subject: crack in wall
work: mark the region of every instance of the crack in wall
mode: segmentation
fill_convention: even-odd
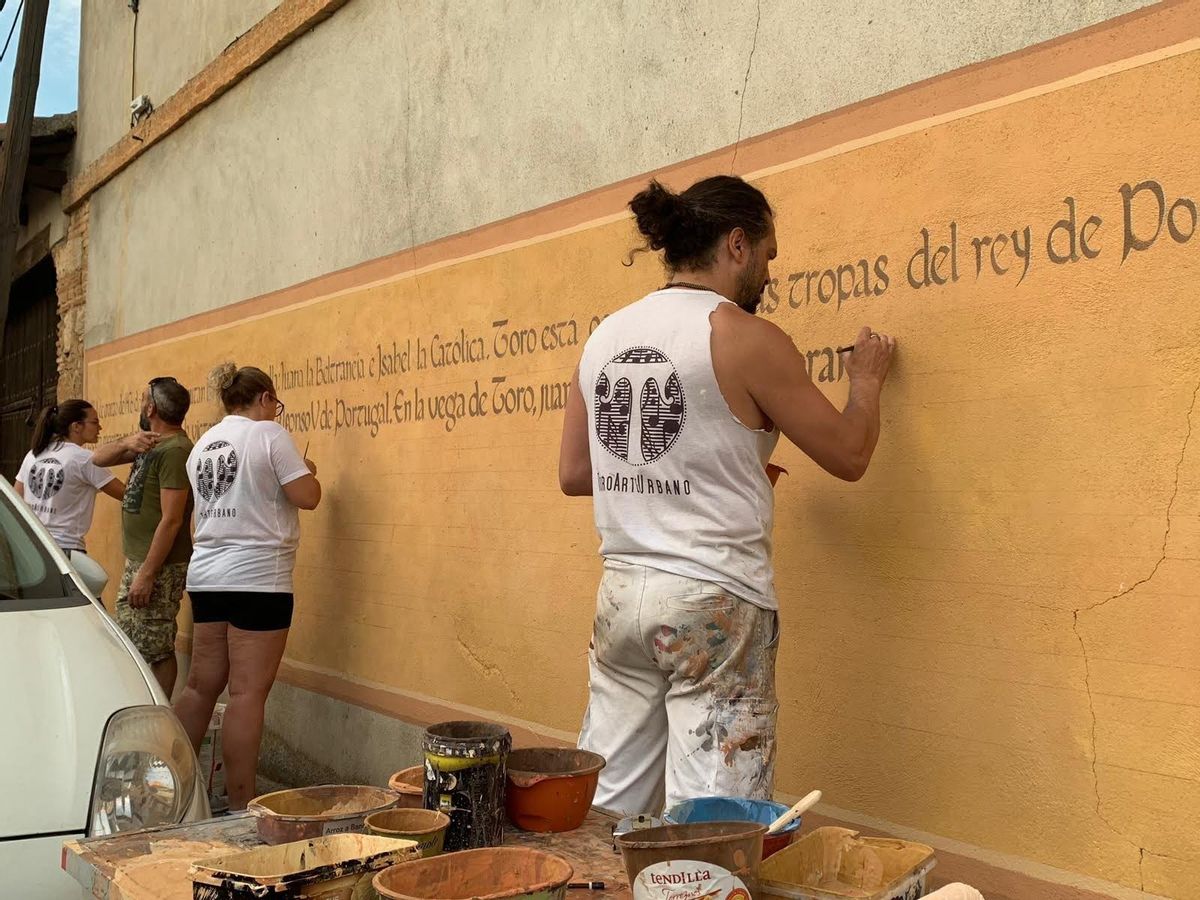
[[[1097,765],[1097,720],[1090,681],[1090,663],[1084,639],[1079,630],[1079,616],[1080,610],[1073,610],[1073,629],[1081,648],[1085,668],[1084,675],[1084,682],[1091,722],[1090,735],[1090,760],[1093,779],[1097,816],[1114,832],[1121,834],[1107,819],[1102,812]]]
[[[1169,860],[1173,862],[1189,864],[1196,862],[1196,857],[1179,856],[1160,853],[1144,848],[1140,848],[1139,867],[1140,883],[1142,892],[1147,892],[1145,877],[1144,866],[1145,861],[1149,858],[1154,858],[1162,860]],[[1159,897],[1159,894],[1152,893],[1148,896]]]
[[[508,681],[500,666],[486,661],[458,636],[458,621],[455,622],[456,632],[455,640],[459,651],[475,669],[487,678],[498,681],[514,701],[519,700],[519,696]]]
[[[1096,736],[1097,720],[1090,681],[1090,664],[1084,640],[1078,629],[1079,612],[1087,610],[1073,610],[1073,630],[1080,644],[1085,667],[1084,681],[1088,702],[1088,707],[1091,719],[1090,742],[1091,751],[1090,760],[1096,804],[1095,809],[1098,818],[1112,833],[1139,850],[1138,868],[1138,876],[1141,891],[1145,891],[1144,864],[1146,849],[1119,829],[1103,812],[1099,785]]]
[[[1192,434],[1192,419],[1200,392],[1200,383],[1196,383],[1186,421],[1186,430],[1178,461],[1175,468],[1173,490],[1166,509],[1166,527],[1162,543],[1161,554],[1148,575],[1110,597],[1085,607],[1078,608],[1075,612],[1085,612],[1094,610],[1126,596],[1147,583],[1153,578],[1167,557],[1167,550],[1172,527],[1172,513],[1179,491],[1180,475]]]
[[[1090,734],[1090,757],[1097,816],[1112,832],[1139,849],[1139,880],[1144,891],[1144,863],[1147,852],[1154,856],[1164,856],[1148,850],[1123,833],[1103,813],[1099,785],[1097,751],[1097,718],[1091,684],[1090,661],[1085,640],[1079,629],[1079,618],[1081,613],[1090,612],[1133,593],[1136,589],[1151,581],[1167,558],[1168,547],[1172,526],[1172,513],[1179,491],[1180,476],[1192,435],[1192,420],[1200,393],[1200,381],[1193,391],[1186,419],[1186,429],[1175,471],[1173,490],[1166,509],[1166,525],[1163,538],[1161,553],[1148,575],[1110,597],[1090,605],[1073,609],[1072,629],[1079,643],[1084,664],[1084,683],[1091,723]]]
[[[737,157],[740,147],[744,117],[744,109],[745,99],[758,39],[761,22],[761,15],[762,9],[761,0],[757,0],[756,7],[756,20],[742,88],[740,95],[739,110],[739,117],[735,141],[734,151],[731,163],[731,173],[735,173]]]

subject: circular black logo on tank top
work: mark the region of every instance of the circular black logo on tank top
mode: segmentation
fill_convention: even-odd
[[[617,354],[602,370],[595,384],[595,427],[598,440],[614,456],[632,465],[644,465],[657,461],[669,452],[682,430],[686,419],[686,402],[684,389],[672,362],[662,351],[651,347],[634,347]]]
[[[205,446],[197,458],[196,468],[198,492],[205,501],[213,501],[227,492],[232,485],[238,472],[239,460],[235,450],[228,441],[215,441]]]

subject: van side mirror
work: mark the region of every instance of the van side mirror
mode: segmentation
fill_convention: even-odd
[[[76,550],[72,550],[69,557],[71,563],[76,572],[96,598],[100,597],[109,580],[109,576],[103,567],[89,556]]]

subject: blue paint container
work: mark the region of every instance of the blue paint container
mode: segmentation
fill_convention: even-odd
[[[768,826],[776,819],[790,809],[789,805],[771,801],[732,797],[707,797],[688,800],[669,808],[664,815],[664,822],[670,824],[685,824],[738,821],[752,822]],[[799,831],[803,819],[797,818],[778,833],[764,837],[763,859],[789,845]]]

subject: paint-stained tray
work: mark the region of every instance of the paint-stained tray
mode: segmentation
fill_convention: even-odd
[[[888,838],[860,837],[856,831],[827,825],[814,830],[762,863],[760,874],[762,897],[783,900],[915,900],[924,896],[927,875],[936,863],[933,849],[925,844]]]
[[[418,858],[419,852],[415,841],[356,834],[340,834],[200,859],[190,868],[194,900],[253,900],[260,897],[275,900],[364,900],[375,896],[370,884],[374,874],[393,865]]]
[[[254,799],[247,806],[248,813],[256,817],[259,836],[267,844],[279,844],[345,833],[363,833],[366,815],[396,806],[400,798],[398,792],[367,785],[320,785],[273,792]]]

